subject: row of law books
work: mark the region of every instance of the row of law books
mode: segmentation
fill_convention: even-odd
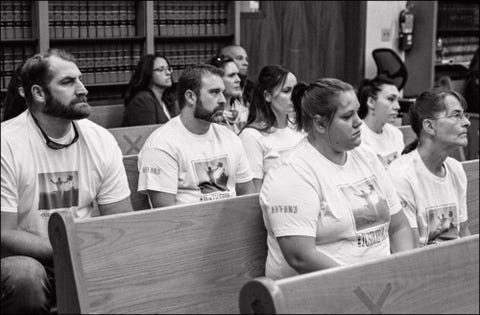
[[[206,63],[211,58],[225,45],[225,43],[217,42],[187,42],[185,43],[171,43],[155,44],[155,51],[159,54],[165,56],[169,64],[173,69],[172,80],[177,83],[182,71],[190,65]]]
[[[17,46],[13,47],[7,46],[2,46],[0,57],[0,85],[1,89],[6,89],[17,67],[22,64],[23,61],[32,56],[36,53],[36,48],[33,46],[26,45],[22,46]]]
[[[107,38],[130,37],[136,36],[137,32],[136,25],[136,1],[68,1],[49,1],[49,35],[51,39],[90,38]]]
[[[61,48],[73,54],[82,73],[82,80],[85,85],[102,84],[124,84],[129,81],[136,66],[142,55],[142,48],[140,44],[134,43],[106,43],[108,44],[85,45],[62,45]]]
[[[444,59],[452,60],[452,62],[459,63],[469,62],[472,58],[476,50],[478,49],[480,40],[478,36],[457,36],[453,37],[443,37],[443,55]]]
[[[28,39],[32,38],[32,1],[25,1],[3,0],[0,3],[0,37],[2,40],[7,39]]]
[[[478,3],[474,2],[456,1],[455,2],[449,1],[439,1],[437,15],[438,30],[449,29],[453,30],[456,29],[462,30],[463,29],[474,29],[478,30],[479,26],[479,7]]]
[[[229,20],[228,9],[231,1],[154,1],[154,32],[155,36],[182,36],[205,35],[215,35],[226,34],[230,31],[228,25]]]

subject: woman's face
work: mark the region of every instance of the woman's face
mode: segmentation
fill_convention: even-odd
[[[455,97],[451,95],[447,95],[445,99],[446,110],[440,113],[432,120],[435,131],[434,140],[448,145],[459,146],[466,146],[468,143],[468,138],[467,133],[470,122],[464,115],[464,110],[459,100]]]
[[[288,73],[286,77],[285,81],[282,85],[275,87],[271,94],[266,96],[266,101],[270,103],[273,111],[278,119],[294,112],[293,104],[291,98],[292,92],[294,87],[297,83],[297,79],[292,73]]]
[[[334,100],[337,105],[337,110],[328,128],[328,136],[332,149],[337,152],[343,152],[351,150],[361,144],[360,133],[360,127],[362,122],[357,113],[359,107],[359,103],[356,95],[354,91],[347,91],[345,92],[340,92]]]
[[[171,71],[171,70],[166,60],[162,58],[156,58],[154,62],[152,74],[152,84],[155,86],[162,88],[167,88],[171,86],[172,86]]]
[[[372,114],[376,121],[383,123],[393,123],[398,114],[400,107],[398,100],[399,98],[399,91],[395,85],[387,84],[383,84],[380,91],[378,93],[376,98],[369,98],[369,101],[372,102],[373,108]]]
[[[223,79],[225,87],[224,94],[226,98],[231,97],[239,97],[243,94],[240,85],[241,81],[239,75],[239,71],[237,65],[233,61],[225,64],[224,69],[224,74]]]

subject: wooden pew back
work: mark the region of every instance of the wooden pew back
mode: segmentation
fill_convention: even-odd
[[[403,133],[405,146],[406,146],[412,142],[417,139],[417,137],[410,125],[405,125],[398,127],[402,132]],[[458,150],[453,151],[450,156],[460,161],[465,161],[466,159],[463,146],[462,148],[461,146]]]
[[[474,160],[461,162],[464,168],[467,176],[467,208],[468,214],[469,228],[472,234],[479,234],[479,159]]]
[[[90,116],[87,118],[90,120],[105,128],[112,128],[121,127],[123,121],[124,105],[122,104],[116,104],[114,105],[108,105],[92,106],[92,110]]]
[[[274,281],[264,277],[248,282],[242,289],[240,295],[240,310],[242,314],[286,314],[290,313],[303,314],[334,314],[345,313],[350,314],[367,313],[382,314],[403,313],[412,314],[429,313],[433,314],[446,313],[479,313],[479,234],[467,237],[392,255],[375,261],[349,266],[338,267]]]
[[[142,210],[151,208],[147,195],[138,192],[138,181],[139,177],[138,166],[138,155],[127,155],[123,157],[123,161],[127,176],[129,187],[131,192],[130,197],[131,203],[134,210]]]
[[[49,236],[53,247],[58,308],[59,313],[209,313],[238,313],[238,293],[244,283],[263,274],[267,251],[266,244],[266,233],[258,200],[258,193],[229,199],[177,206],[92,218],[77,222],[67,213],[54,213],[49,220]]]
[[[138,154],[144,143],[150,134],[155,130],[161,126],[161,124],[157,124],[153,125],[147,125],[127,127],[113,128],[107,130],[112,133],[116,140],[121,150],[123,155]]]

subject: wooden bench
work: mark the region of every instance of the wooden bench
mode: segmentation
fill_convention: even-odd
[[[404,125],[399,127],[399,128],[402,132],[403,133],[405,146],[406,146],[412,142],[416,139],[417,139],[417,136],[413,130],[410,125]],[[460,161],[465,161],[466,159],[463,146],[459,148],[453,152],[452,152],[450,156]]]
[[[467,177],[467,208],[468,214],[469,228],[472,234],[479,234],[479,163],[479,159],[474,160],[466,161],[465,160],[462,164],[465,170]]]
[[[462,162],[467,175],[467,203],[470,231],[476,235],[443,243],[437,252],[436,246],[428,246],[411,252],[398,254],[373,262],[331,269],[275,281],[265,277],[257,278],[244,286],[240,294],[240,311],[244,314],[317,313],[409,313],[478,313],[479,275],[478,262],[479,204],[479,159]]]
[[[238,294],[243,284],[256,277],[263,275],[267,251],[266,235],[257,194],[222,200],[148,210],[87,219],[76,223],[70,214],[63,212],[53,214],[49,221],[49,236],[53,247],[58,313],[195,313],[238,313]]]
[[[151,208],[147,195],[138,192],[138,180],[139,176],[138,167],[138,155],[127,155],[123,157],[123,161],[127,176],[129,187],[131,192],[130,197],[131,202],[133,210],[143,210]]]
[[[87,118],[90,120],[105,128],[114,128],[122,126],[124,109],[124,104],[116,104],[114,105],[108,105],[92,106],[92,110],[90,116]]]
[[[112,133],[116,140],[121,150],[123,155],[138,154],[144,143],[150,134],[155,130],[161,126],[161,124],[156,124],[152,125],[147,125],[126,127],[114,128],[107,129]]]
[[[444,313],[479,314],[479,234],[396,254],[376,260],[355,265],[338,267],[296,276],[275,281],[264,276],[251,281],[242,287],[239,299],[241,314],[336,314],[343,313],[356,314],[360,313],[387,314],[397,313],[418,314],[424,313],[437,314]]]

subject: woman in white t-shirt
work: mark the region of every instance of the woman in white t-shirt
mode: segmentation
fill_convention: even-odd
[[[289,115],[293,114],[294,110],[291,97],[294,86],[298,83],[294,74],[281,66],[277,65],[268,65],[261,70],[255,87],[253,99],[250,106],[250,110],[247,125],[242,130],[239,135],[243,143],[254,177],[253,181],[256,193],[260,191],[264,176],[268,170],[270,168],[277,163],[281,156],[286,156],[291,149],[306,135],[296,130],[294,125],[289,119]]]
[[[359,116],[363,119],[364,123],[361,128],[362,129],[361,136],[362,145],[367,146],[375,152],[386,168],[392,161],[400,156],[404,148],[404,141],[402,132],[393,124],[398,115],[400,107],[398,102],[399,96],[399,92],[393,81],[383,76],[378,76],[372,79],[364,79],[358,88],[357,96],[360,103]]]
[[[417,135],[417,140],[405,148],[404,154],[390,165],[388,171],[396,189],[414,234],[416,246],[421,246],[438,243],[447,240],[469,235],[466,201],[467,181],[465,172],[460,162],[448,156],[451,151],[468,144],[467,131],[470,124],[466,111],[466,103],[464,99],[459,93],[441,88],[437,88],[422,93],[410,108],[410,118],[412,128]]]
[[[306,131],[307,135],[293,150],[287,158],[271,168],[265,177],[260,194],[260,202],[267,232],[268,253],[266,265],[266,276],[276,280],[302,273],[343,265],[347,265],[386,256],[390,253],[413,248],[413,236],[392,184],[383,166],[374,153],[359,146],[362,120],[357,115],[359,105],[353,86],[336,79],[319,79],[308,86],[303,83],[297,84],[292,94],[298,129]]]

